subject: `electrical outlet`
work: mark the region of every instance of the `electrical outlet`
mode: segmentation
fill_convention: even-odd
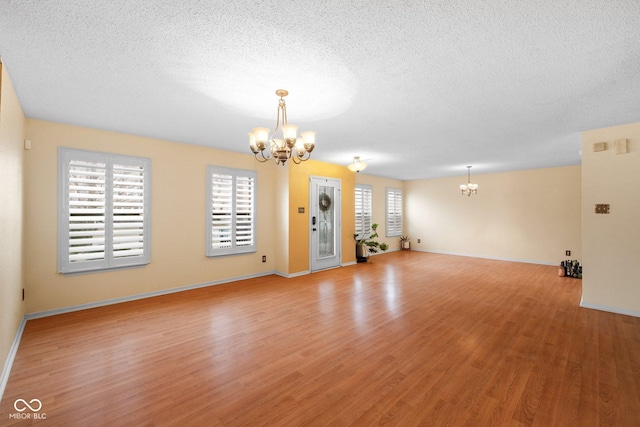
[[[421,243],[421,239],[417,239],[417,243]]]
[[[266,261],[266,257],[264,254],[262,257],[262,262],[265,263]]]
[[[565,252],[566,256],[571,256],[571,252],[570,250],[566,250]]]

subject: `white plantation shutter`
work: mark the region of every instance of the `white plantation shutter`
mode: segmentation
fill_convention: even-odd
[[[112,251],[114,258],[133,257],[143,255],[144,251],[144,228],[145,224],[144,215],[144,192],[145,186],[144,167],[137,165],[123,165],[113,164],[113,246]]]
[[[218,174],[210,173],[212,190],[209,194],[209,199],[211,203],[211,236],[210,241],[212,250],[219,250],[232,247],[233,209],[233,175]]]
[[[386,236],[400,236],[402,233],[402,190],[394,188],[386,188]]]
[[[73,263],[83,262],[89,260],[105,260],[105,241],[106,219],[105,205],[106,185],[106,164],[86,161],[70,160],[68,164],[68,214],[64,217],[68,217],[68,262]]]
[[[357,184],[355,190],[355,231],[357,238],[361,238],[362,235],[370,232],[372,223],[372,186],[369,185]]]
[[[213,256],[252,252],[255,252],[256,181],[257,176],[255,171],[251,171],[207,166],[207,201],[207,237],[206,256]]]
[[[235,242],[238,247],[250,247],[254,246],[254,222],[255,178],[244,176],[238,176],[236,179],[236,201],[235,205],[236,231]]]
[[[58,270],[63,273],[103,270],[146,264],[150,262],[149,237],[150,161],[146,159],[61,148],[59,152],[59,229]]]

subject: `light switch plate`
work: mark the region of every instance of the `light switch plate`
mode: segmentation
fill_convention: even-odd
[[[593,144],[593,151],[595,152],[606,151],[607,149],[607,142],[598,142]]]
[[[628,139],[620,139],[615,141],[614,142],[614,150],[615,154],[624,154],[628,153]]]

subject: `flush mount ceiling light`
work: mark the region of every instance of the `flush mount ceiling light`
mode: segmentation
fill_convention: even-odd
[[[296,137],[296,134],[298,126],[288,124],[287,119],[286,106],[284,98],[288,95],[288,91],[283,89],[278,89],[275,93],[280,97],[278,108],[276,125],[274,131],[269,138],[269,128],[254,128],[253,132],[249,133],[250,148],[259,162],[265,162],[271,159],[275,159],[276,164],[284,165],[288,159],[292,159],[294,163],[299,164],[300,162],[308,160],[315,146],[315,136],[316,132],[312,131],[301,132],[301,137]],[[282,139],[275,138],[277,130],[281,127],[282,135]]]
[[[347,166],[350,171],[355,172],[359,172],[365,169],[368,163],[361,161],[359,156],[355,156],[352,163]]]
[[[460,185],[460,189],[462,193],[462,195],[466,195],[469,197],[473,194],[477,194],[478,186],[478,184],[474,184],[470,182],[470,170],[472,166],[467,166],[468,172],[468,180],[467,184],[464,184]]]

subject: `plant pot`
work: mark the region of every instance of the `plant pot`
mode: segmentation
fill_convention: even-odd
[[[410,250],[410,242],[408,241],[404,241],[402,242],[401,243],[401,249],[404,250]]]
[[[356,245],[356,258],[357,262],[366,262],[368,258],[368,251],[365,245]]]

